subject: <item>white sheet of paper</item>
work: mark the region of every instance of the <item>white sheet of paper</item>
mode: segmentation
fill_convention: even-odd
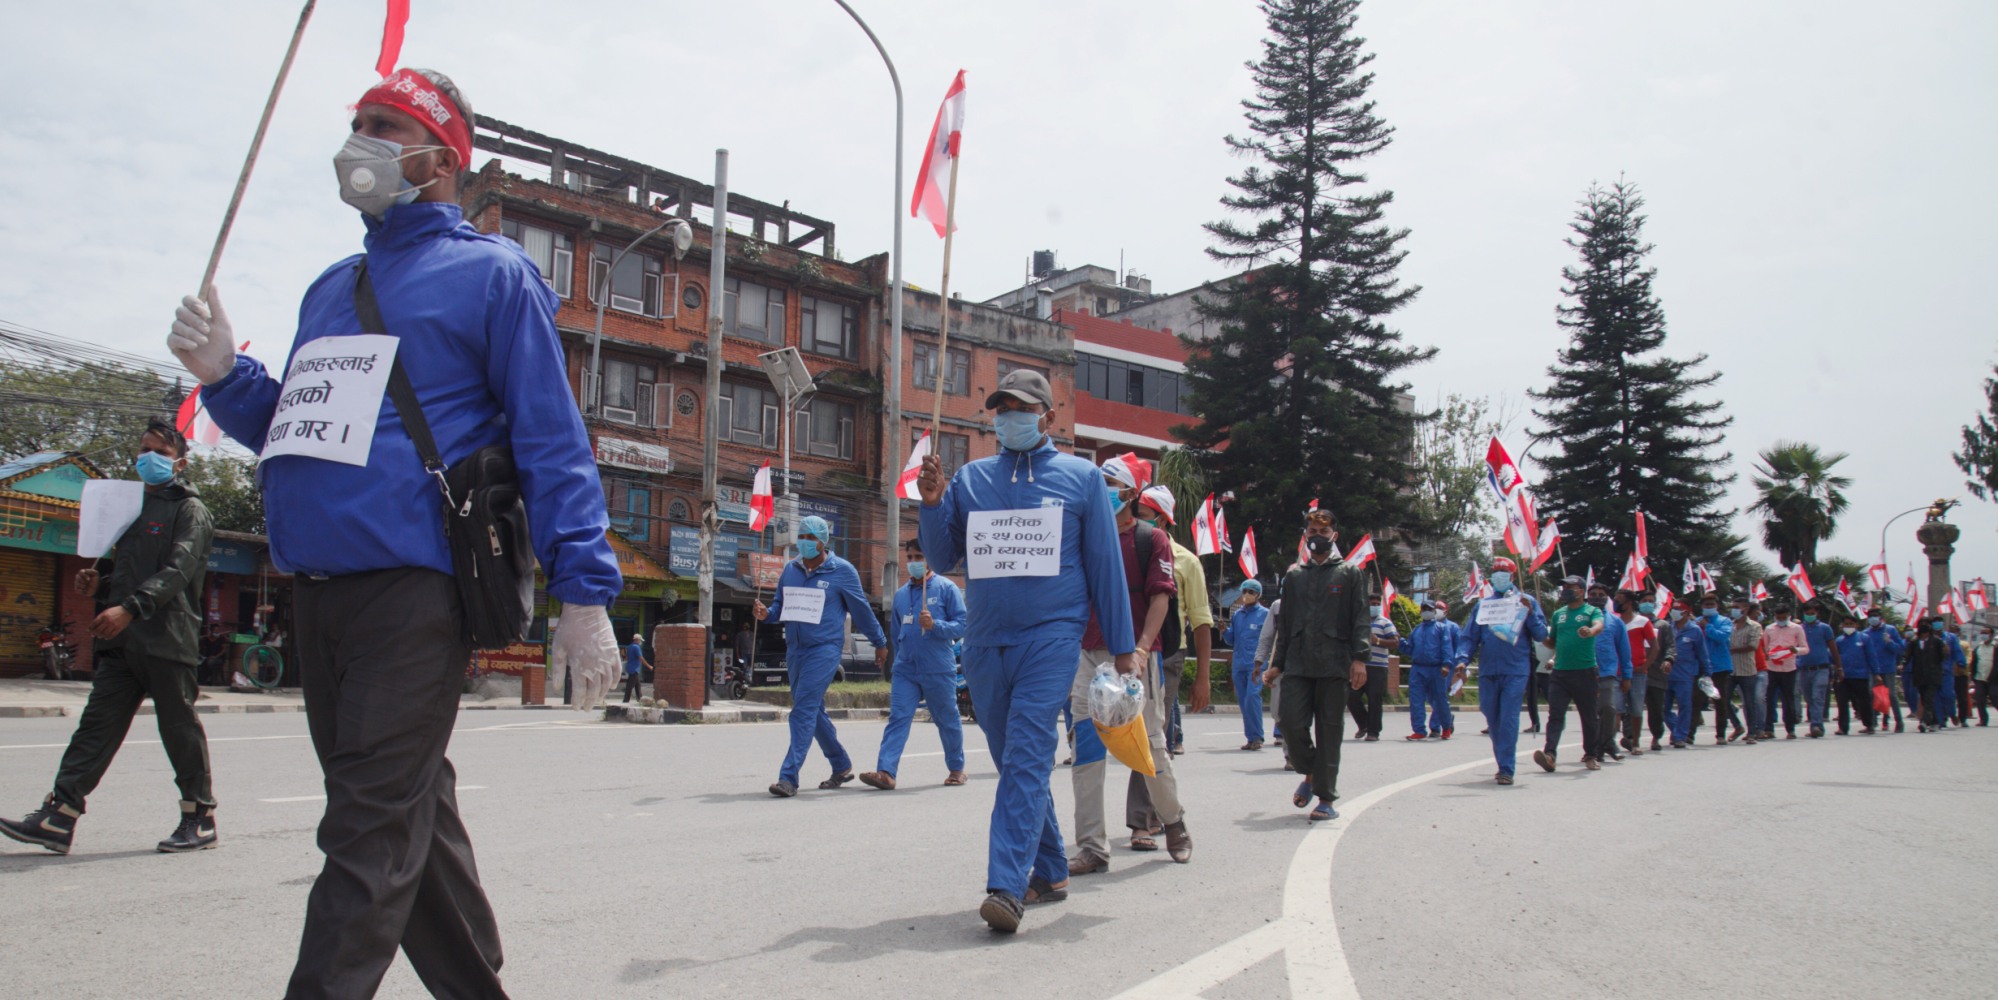
[[[783,587],[782,592],[782,609],[780,621],[803,624],[818,624],[822,622],[826,592],[814,587]]]
[[[1455,697],[1461,693],[1465,683],[1463,679],[1458,679],[1453,681],[1447,693],[1447,697]]]
[[[1059,573],[1063,528],[1063,507],[970,512],[967,526],[967,573],[973,579],[1028,576],[1039,577],[1055,576]]]
[[[389,375],[399,342],[397,337],[379,334],[321,337],[298,348],[285,378],[260,461],[280,455],[298,455],[358,466],[367,465]]]
[[[1487,598],[1480,601],[1476,620],[1478,624],[1487,626],[1500,625],[1510,625],[1519,614],[1522,604],[1517,598]]]
[[[105,555],[139,515],[143,502],[143,484],[136,481],[114,480],[92,480],[84,483],[80,501],[77,554],[85,558],[99,558]]]

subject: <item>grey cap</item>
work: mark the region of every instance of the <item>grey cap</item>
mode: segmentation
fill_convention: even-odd
[[[1052,411],[1053,405],[1052,391],[1047,379],[1035,371],[1019,368],[1008,373],[999,382],[997,388],[986,398],[985,409],[996,409],[1001,399],[1009,396],[1024,403],[1041,405]]]

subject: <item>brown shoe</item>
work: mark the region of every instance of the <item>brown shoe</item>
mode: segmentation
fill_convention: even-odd
[[[1588,770],[1593,771],[1601,771],[1601,765],[1598,759],[1591,757],[1583,760],[1584,767]]]
[[[894,775],[881,771],[872,771],[859,774],[857,779],[862,783],[880,790],[893,790],[897,787]]]
[[[968,783],[968,776],[966,772],[960,770],[950,772],[943,784],[947,786],[962,786]]]
[[[1183,864],[1191,861],[1193,842],[1183,820],[1179,822],[1167,825],[1164,830],[1167,844],[1167,853],[1174,862]]]
[[[1068,861],[1069,874],[1073,876],[1107,872],[1110,868],[1110,859],[1087,852],[1082,852]]]

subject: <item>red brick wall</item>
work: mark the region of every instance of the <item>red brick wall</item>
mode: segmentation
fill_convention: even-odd
[[[655,672],[654,697],[675,708],[698,709],[704,707],[706,690],[708,635],[707,629],[697,624],[682,623],[657,625],[654,630],[654,654]]]

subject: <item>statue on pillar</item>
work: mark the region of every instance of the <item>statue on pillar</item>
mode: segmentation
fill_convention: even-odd
[[[1948,511],[1959,504],[1959,499],[1939,498],[1927,510],[1924,522],[1917,527],[1916,534],[1929,560],[1928,606],[1934,609],[1944,595],[1953,589],[1954,583],[1950,568],[1950,562],[1955,542],[1960,536],[1960,528],[1943,520]]]

